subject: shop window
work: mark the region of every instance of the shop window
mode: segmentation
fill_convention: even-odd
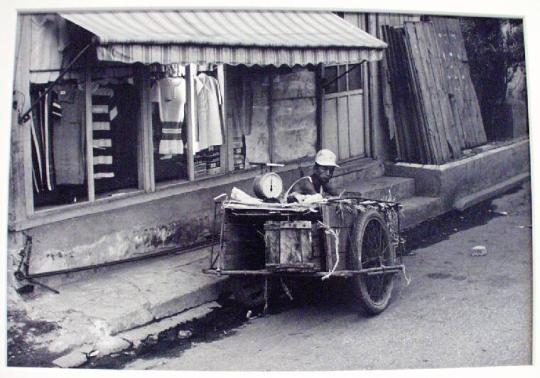
[[[136,189],[138,185],[138,166],[137,162],[138,138],[138,112],[133,110],[139,107],[139,97],[138,90],[134,84],[133,78],[117,79],[113,78],[92,82],[91,97],[92,136],[93,140],[93,175],[96,196],[104,196],[130,189]]]
[[[151,94],[153,150],[154,174],[156,183],[178,180],[188,180],[187,156],[187,135],[186,108],[185,104],[187,100],[186,91],[185,68],[177,65],[169,66],[155,66],[152,75]]]
[[[72,77],[80,76],[84,78],[61,81],[54,84],[31,85],[31,96],[34,101],[40,99],[32,114],[33,120],[31,129],[33,196],[34,209],[39,209],[88,201],[138,188],[138,150],[139,144],[138,129],[139,121],[138,116],[139,98],[139,91],[131,75],[120,77],[92,78],[87,93],[84,74],[73,73]],[[87,146],[91,146],[91,158],[87,151]],[[44,92],[50,87],[48,94]],[[87,110],[87,95],[89,99]]]
[[[47,85],[31,85],[31,91],[32,103],[41,97],[40,101],[33,112],[33,119],[31,131],[33,192],[35,207],[41,208],[50,206],[75,203],[88,200],[87,189],[85,125],[85,91],[76,80],[69,80],[58,84],[48,94],[44,95]]]
[[[196,74],[193,79],[194,80],[195,120],[193,124],[193,149],[195,153],[194,160],[194,177],[197,178],[222,173],[225,168],[223,163],[226,154],[225,145],[223,114],[224,97],[222,91],[222,86],[218,78],[218,67],[214,65],[207,66],[198,66]]]
[[[206,66],[194,66],[193,70],[187,70],[185,66],[172,64],[170,65],[156,65],[151,68],[152,129],[154,152],[154,175],[156,183],[172,181],[187,180],[191,177],[198,178],[218,174],[224,171],[223,161],[226,155],[224,131],[225,127],[222,114],[223,106],[223,97],[221,85],[218,79],[218,67],[214,65]],[[187,110],[193,100],[193,114],[191,122],[188,122]],[[192,83],[194,93],[191,100],[187,92],[188,80]],[[191,143],[193,153],[189,154],[189,147]],[[190,165],[194,167],[190,174]]]
[[[225,76],[224,66],[170,65],[157,65],[149,67],[100,68],[93,70],[89,79],[84,72],[70,76],[83,78],[57,82],[49,94],[33,112],[34,128],[32,139],[34,209],[93,201],[138,190],[153,191],[163,183],[187,182],[227,172],[243,170],[258,162],[288,162],[314,156],[317,138],[315,86],[315,71],[307,68],[229,67]],[[47,85],[32,85],[33,100],[46,91]]]
[[[324,89],[326,94],[351,91],[355,90],[362,89],[362,70],[360,64],[356,64],[350,65],[331,66],[325,67],[325,82]]]

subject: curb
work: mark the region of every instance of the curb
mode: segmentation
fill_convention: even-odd
[[[55,366],[63,368],[74,368],[83,367],[89,364],[96,364],[103,360],[114,358],[121,356],[135,356],[148,347],[157,344],[159,340],[165,338],[170,341],[190,338],[192,335],[190,330],[177,330],[189,322],[200,320],[204,318],[216,309],[221,307],[217,302],[213,301],[201,305],[156,322],[152,322],[146,325],[111,336],[100,340],[93,346],[82,346],[59,358],[52,362]]]

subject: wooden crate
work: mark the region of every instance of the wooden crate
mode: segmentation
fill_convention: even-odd
[[[321,267],[320,249],[318,246],[318,234],[312,235],[317,230],[310,221],[270,221],[265,223],[266,268],[273,270],[301,270],[318,271]]]
[[[264,268],[264,244],[262,224],[254,224],[240,217],[234,217],[225,212],[225,222],[223,226],[222,244],[221,257],[218,261],[219,268],[223,270],[255,270]]]
[[[328,204],[322,207],[323,223],[338,233],[339,237],[338,250],[336,255],[336,243],[335,238],[332,234],[324,233],[324,248],[326,252],[325,265],[326,270],[330,271],[338,261],[336,270],[343,270],[348,269],[349,263],[348,253],[351,247],[351,233],[357,214],[355,211],[348,211],[338,204]],[[339,262],[337,256],[339,253]]]

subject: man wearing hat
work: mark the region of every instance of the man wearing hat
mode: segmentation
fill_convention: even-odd
[[[315,155],[315,162],[313,172],[310,176],[305,176],[298,180],[293,185],[289,191],[293,194],[296,193],[303,195],[317,194],[335,196],[339,195],[338,190],[330,183],[335,167],[339,167],[336,163],[336,155],[331,151],[327,149],[322,149]]]

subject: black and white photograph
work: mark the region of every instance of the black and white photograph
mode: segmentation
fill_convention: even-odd
[[[91,371],[108,375],[121,371],[234,372],[355,372],[449,369],[451,374],[463,374],[456,368],[517,368],[530,375],[535,364],[533,338],[533,230],[531,178],[532,133],[531,71],[534,37],[530,30],[533,1],[517,0],[515,10],[491,10],[392,8],[362,2],[341,4],[218,4],[134,2],[116,6],[87,2],[40,6],[39,2],[14,2],[8,12],[14,27],[3,29],[3,40],[11,41],[3,102],[2,215],[7,231],[1,245],[5,255],[4,370],[15,375],[31,367],[34,374]]]

